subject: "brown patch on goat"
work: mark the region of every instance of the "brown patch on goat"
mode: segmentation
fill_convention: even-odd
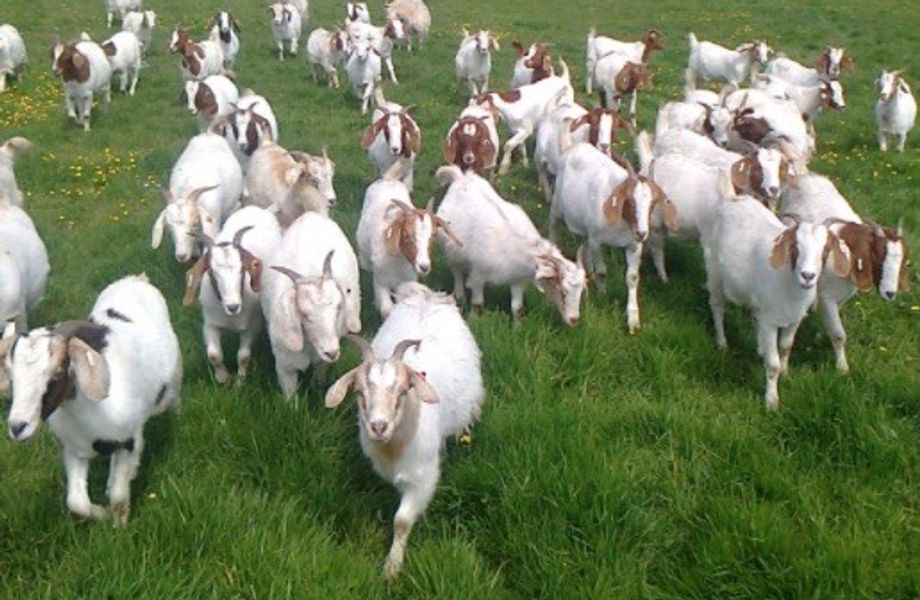
[[[399,253],[410,263],[414,265],[418,254],[418,248],[416,244],[416,229],[418,221],[425,213],[424,209],[412,209],[399,207],[399,214],[387,228],[385,232],[385,242],[388,253],[392,255]]]
[[[203,82],[201,82],[195,95],[194,104],[199,112],[210,117],[215,115],[218,110],[218,104],[213,92],[209,86]]]
[[[545,46],[541,44],[536,44],[534,55],[524,61],[524,66],[533,70],[530,83],[535,83],[547,78],[553,74],[552,59],[550,54]]]
[[[663,50],[665,47],[663,34],[658,29],[652,28],[647,31],[643,39],[644,47],[643,53],[640,60],[644,63],[648,60],[652,51],[657,50]]]
[[[62,78],[65,82],[74,81],[81,83],[86,82],[90,76],[90,65],[88,59],[82,53],[78,51],[75,44],[67,44],[63,49],[57,61],[57,68],[61,72]]]
[[[621,70],[616,76],[614,82],[615,89],[621,94],[633,93],[638,90],[647,90],[652,89],[651,75],[645,65],[627,62]]]
[[[189,42],[184,45],[181,51],[183,56],[182,63],[189,71],[192,75],[197,76],[201,73],[202,63],[205,57],[205,51],[201,46]]]
[[[113,56],[116,54],[117,50],[113,42],[109,41],[101,45],[105,55],[108,56]]]
[[[849,248],[851,255],[851,263],[850,276],[852,283],[861,291],[867,291],[880,284],[884,262],[887,256],[887,241],[901,242],[904,250],[904,255],[899,276],[899,288],[905,291],[909,288],[907,272],[907,258],[908,250],[906,241],[890,228],[883,228],[870,224],[847,223],[838,231],[838,236]]]
[[[409,158],[414,154],[418,154],[420,150],[421,136],[420,131],[413,121],[406,114],[400,114],[399,117],[401,122],[402,136],[401,144],[402,150],[402,157]]]
[[[738,133],[740,137],[757,145],[773,130],[764,118],[753,116],[754,112],[754,108],[746,108],[736,115],[733,121],[732,128]]]
[[[507,103],[513,103],[519,101],[521,97],[521,92],[518,90],[512,90],[497,94],[499,98],[503,101]],[[489,97],[489,101],[491,102],[491,97]],[[486,93],[485,96],[489,96]]]
[[[602,107],[596,107],[572,122],[569,130],[573,132],[585,125],[589,125],[589,143],[597,147],[601,141],[599,138],[600,134],[600,124],[602,117],[606,114],[610,116],[612,121],[610,135],[610,139],[605,141],[611,148],[616,141],[616,132],[621,129],[625,129],[635,136],[635,129],[630,122],[622,117],[618,110],[614,109],[606,109]]]

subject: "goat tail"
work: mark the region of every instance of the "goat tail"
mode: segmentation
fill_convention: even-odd
[[[694,75],[692,69],[688,68],[684,71],[685,80],[685,84],[684,89],[685,97],[690,93],[696,90],[696,83]]]
[[[459,179],[463,176],[462,170],[457,165],[447,165],[438,168],[436,172],[436,177],[439,187],[447,187]]]
[[[560,57],[559,61],[561,72],[560,77],[570,81],[570,73],[569,68],[566,62]]]
[[[698,41],[694,33],[692,31],[688,33],[688,44],[691,50],[698,45]]]
[[[17,136],[11,138],[4,143],[0,148],[3,152],[12,157],[14,157],[18,154],[29,150],[34,146],[27,138]]]
[[[587,36],[589,40],[591,40],[596,37],[596,27],[592,25],[588,31],[588,32]]]
[[[640,173],[648,173],[651,164],[654,157],[653,150],[653,136],[643,129],[635,138],[635,149],[639,159],[640,169]]]

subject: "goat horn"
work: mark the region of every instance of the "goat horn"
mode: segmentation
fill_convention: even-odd
[[[195,238],[202,243],[209,249],[214,245],[214,240],[208,235],[204,233],[199,231],[194,233],[190,232],[187,235]]]
[[[904,218],[902,215],[898,220],[896,227],[896,233],[898,237],[903,237],[903,230]]]
[[[240,244],[244,234],[254,227],[250,225],[245,227],[244,227],[237,231],[233,238],[232,243],[237,249],[241,248]]]
[[[289,277],[296,286],[297,282],[303,277],[300,274],[293,270],[286,267],[273,265],[271,267],[272,269]]]
[[[413,104],[405,106],[399,112],[400,115],[404,115],[409,114],[407,113],[417,105],[414,104]]]
[[[417,339],[412,340],[410,339],[406,339],[399,342],[394,349],[390,359],[402,360],[405,353],[409,348],[414,346],[417,350],[421,343],[421,340]]]
[[[368,341],[364,338],[358,335],[352,334],[348,334],[346,337],[354,343],[361,351],[363,360],[366,362],[373,362],[377,360],[375,355]]]
[[[332,261],[334,254],[335,250],[330,250],[326,256],[323,265],[323,278],[332,278]]]
[[[433,212],[433,209],[435,201],[435,196],[431,196],[428,200],[426,205],[426,209],[425,210],[430,213]]]
[[[798,216],[794,214],[790,213],[782,213],[776,216],[782,221],[788,219],[792,221],[795,225],[799,225],[801,222]]]
[[[206,192],[214,190],[218,188],[218,185],[214,185],[212,186],[208,186],[195,189],[190,193],[188,195],[188,199],[193,202],[197,202],[200,195]]]
[[[59,335],[67,339],[73,336],[78,330],[89,327],[90,328],[99,328],[99,326],[89,320],[83,319],[78,320],[71,320],[62,322],[58,324],[53,328],[52,333],[55,335]]]

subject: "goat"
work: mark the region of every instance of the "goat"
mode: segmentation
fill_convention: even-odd
[[[27,64],[27,54],[25,45],[19,32],[15,27],[9,24],[1,24],[0,29],[0,92],[5,91],[8,77],[16,78],[17,84],[21,79],[21,74]]]
[[[52,48],[53,72],[62,78],[65,95],[65,106],[69,117],[73,119],[87,131],[90,131],[90,119],[94,93],[100,93],[106,103],[111,103],[111,81],[112,69],[102,48],[86,36],[82,37],[79,41],[67,44],[56,42]]]
[[[234,82],[224,75],[213,75],[201,80],[186,80],[184,87],[189,112],[197,118],[201,130],[207,129],[210,124],[230,114],[239,99],[239,92]]]
[[[120,73],[120,92],[134,96],[140,71],[143,48],[141,43],[137,36],[128,31],[120,31],[101,44],[102,48],[110,64],[113,77],[115,73]]]
[[[285,44],[290,54],[296,56],[298,49],[298,40],[301,36],[302,24],[301,13],[287,3],[277,2],[269,6],[268,13],[272,17],[271,26],[274,39],[278,50],[279,60],[284,60]]]
[[[136,474],[144,447],[143,429],[147,419],[170,408],[178,411],[182,372],[182,361],[177,338],[172,328],[166,303],[161,293],[141,275],[125,277],[109,285],[100,293],[87,320],[63,322],[52,328],[45,327],[0,341],[0,369],[7,370],[13,385],[13,398],[8,421],[10,437],[19,443],[31,438],[45,420],[64,448],[63,459],[67,482],[67,506],[71,513],[83,519],[101,520],[111,516],[116,526],[126,525],[130,510],[130,484]],[[111,511],[90,502],[87,478],[91,459],[96,455],[111,456],[107,489]]]
[[[338,407],[351,387],[357,391],[359,438],[362,449],[378,474],[399,489],[401,497],[393,522],[393,539],[384,569],[386,579],[394,579],[401,569],[409,536],[414,524],[430,502],[440,477],[440,460],[448,437],[462,435],[478,419],[485,394],[481,371],[481,353],[471,332],[449,296],[432,291],[420,284],[410,283],[399,288],[399,301],[376,335],[371,346],[358,337],[362,352],[362,363],[345,374],[326,391],[325,404],[328,408]]]
[[[562,158],[560,142],[562,127],[568,127],[571,140],[576,143],[587,141],[612,158],[619,164],[625,166],[625,160],[613,149],[618,129],[626,129],[635,134],[634,127],[615,110],[597,107],[589,111],[578,105],[567,105],[559,107],[544,117],[538,125],[534,157],[538,172],[538,177],[544,191],[547,203],[552,202],[553,182],[558,172]]]
[[[346,32],[338,29],[331,31],[321,28],[315,28],[307,38],[306,51],[307,59],[311,66],[311,75],[316,82],[318,68],[322,70],[326,77],[330,88],[340,88],[337,68],[347,57],[351,44],[350,39]]]
[[[156,250],[161,244],[165,227],[169,232],[175,245],[175,256],[177,261],[186,262],[198,254],[194,240],[199,232],[213,239],[228,216],[238,208],[243,186],[243,181],[240,166],[223,137],[213,132],[205,132],[194,137],[190,140],[173,167],[170,177],[169,190],[163,190],[166,205],[155,221],[151,235],[151,247]]]
[[[432,269],[431,250],[438,230],[443,230],[448,237],[452,235],[442,218],[434,214],[432,209],[433,199],[426,208],[416,208],[412,203],[407,186],[398,180],[382,178],[371,184],[366,191],[356,234],[359,262],[363,269],[372,272],[375,305],[385,319],[393,308],[391,295],[401,283],[416,280],[418,276],[426,277]]]
[[[897,152],[903,152],[908,134],[914,126],[917,112],[917,106],[908,84],[901,76],[899,71],[888,72],[883,70],[876,82],[876,87],[879,93],[875,108],[875,115],[878,128],[878,138],[880,151],[887,152],[887,136],[892,135],[898,138]]]
[[[107,27],[111,29],[115,16],[123,22],[127,14],[131,11],[139,11],[143,10],[143,0],[105,0],[106,9]]]
[[[35,228],[33,221],[21,208],[6,203],[8,199],[0,191],[0,323],[13,320],[17,331],[24,332],[27,328],[27,316],[37,305],[43,296],[50,269],[46,247]],[[0,371],[2,371],[2,361],[0,361]]]
[[[403,24],[408,51],[412,52],[412,43],[413,37],[417,39],[419,48],[422,48],[427,40],[431,24],[431,14],[424,0],[395,0],[386,5],[386,19],[399,19]]]
[[[383,64],[386,68],[390,79],[393,83],[398,85],[392,58],[394,48],[397,42],[405,39],[402,22],[397,19],[388,19],[385,25],[381,27],[377,27],[361,22],[356,22],[346,25],[350,40],[365,38],[377,52],[380,56]]]
[[[472,36],[465,28],[462,32],[463,37],[455,57],[455,70],[459,83],[468,85],[470,92],[470,96],[474,97],[485,93],[488,89],[488,85],[491,68],[491,58],[490,49],[499,50],[498,41],[486,30],[481,30]]]
[[[359,23],[370,24],[371,21],[368,6],[366,2],[346,2],[345,7],[346,16],[345,17],[346,24]]]
[[[645,65],[631,62],[620,54],[609,54],[598,59],[593,72],[602,107],[610,107],[620,110],[620,99],[625,95],[631,95],[630,108],[630,114],[635,125],[636,118],[637,100],[638,91],[644,91],[653,89],[650,73]]]
[[[563,128],[562,150],[563,157],[550,208],[550,240],[558,240],[560,220],[564,221],[570,231],[586,238],[586,243],[579,250],[586,268],[601,278],[606,277],[606,267],[602,253],[602,245],[626,248],[626,282],[628,290],[627,321],[630,334],[635,334],[640,326],[638,299],[639,269],[643,245],[649,234],[653,214],[658,212],[669,230],[674,231],[678,228],[674,206],[655,182],[644,175],[637,175],[628,162],[626,170],[590,143],[571,144],[567,135],[567,129]]]
[[[236,18],[228,11],[218,11],[211,20],[209,24],[209,35],[211,40],[219,43],[223,54],[223,68],[230,71],[233,67],[240,48],[240,43],[238,35],[240,32],[240,26]]]
[[[488,92],[475,98],[475,105],[490,110],[504,121],[512,136],[504,145],[502,158],[498,173],[503,176],[510,169],[512,153],[517,148],[521,149],[523,166],[528,166],[526,141],[536,127],[537,123],[547,114],[560,105],[574,103],[574,91],[571,84],[568,66],[560,60],[562,75],[552,76],[535,83],[526,85],[516,90],[502,93]]]
[[[745,89],[732,92],[725,96],[724,105],[736,115],[730,131],[728,148],[737,151],[748,151],[753,143],[754,146],[784,140],[795,153],[795,159],[803,166],[815,151],[815,139],[809,132],[809,127],[799,109],[793,101],[777,99],[760,90],[752,89]]]
[[[227,116],[225,120],[216,122],[212,127],[224,136],[239,161],[244,175],[248,173],[250,159],[252,155],[264,140],[277,142],[279,134],[277,121],[271,106],[267,99],[250,89],[245,89],[242,94],[233,111]]]
[[[155,12],[150,9],[145,11],[131,11],[126,14],[123,20],[122,27],[123,31],[129,31],[135,34],[142,45],[142,54],[146,54],[147,51],[151,46],[153,30],[155,29],[157,16]]]
[[[378,51],[365,39],[353,41],[348,60],[346,64],[346,70],[354,95],[362,99],[361,114],[366,114],[370,100],[375,94],[380,85],[382,60]]]
[[[186,287],[183,305],[193,305],[196,295],[202,305],[203,333],[208,360],[214,369],[215,379],[221,384],[227,382],[230,376],[224,364],[221,343],[221,329],[240,331],[240,342],[237,356],[239,380],[243,379],[248,371],[253,340],[262,327],[262,311],[259,300],[262,269],[281,237],[281,230],[276,217],[267,210],[254,206],[247,206],[233,213],[226,221],[217,239],[202,236],[206,247],[205,251],[186,275]],[[206,274],[209,284],[200,285]]]
[[[518,57],[514,65],[512,78],[509,85],[510,89],[516,89],[522,86],[540,81],[554,74],[554,70],[552,66],[552,58],[546,45],[538,43],[532,43],[526,50],[519,40],[515,40],[511,42],[517,53]]]
[[[769,411],[778,408],[779,399],[777,387],[779,376],[787,372],[789,357],[797,329],[816,299],[818,282],[829,254],[834,274],[843,278],[849,273],[850,259],[846,246],[825,226],[804,222],[786,226],[767,208],[754,198],[740,196],[731,201],[720,202],[715,227],[703,240],[708,288],[717,344],[721,349],[727,346],[724,328],[724,298],[751,310],[756,324],[758,353],[763,357],[766,374],[765,406]]]
[[[817,59],[814,68],[807,67],[785,56],[778,56],[768,62],[764,71],[766,75],[775,76],[792,84],[805,87],[816,85],[823,81],[836,81],[843,72],[853,72],[853,61],[845,49],[826,46]]]
[[[178,26],[171,34],[168,46],[170,52],[177,53],[181,55],[180,66],[180,71],[184,80],[201,80],[213,75],[221,75],[225,74],[223,51],[219,42],[210,39],[195,43],[191,41],[186,30]]]
[[[586,50],[586,93],[591,94],[597,60],[611,54],[617,54],[623,57],[629,62],[636,64],[645,64],[654,50],[664,50],[664,38],[661,32],[654,28],[647,31],[642,40],[635,42],[624,42],[605,36],[598,36],[594,27],[588,31]]]
[[[413,187],[414,163],[420,151],[421,135],[418,125],[408,112],[411,107],[403,107],[394,103],[379,102],[372,116],[372,121],[363,134],[360,147],[365,150],[381,176],[398,161],[402,161],[402,181],[411,192]]]
[[[789,100],[795,104],[807,126],[809,135],[815,137],[814,121],[819,111],[823,108],[829,108],[838,111],[843,110],[846,106],[843,86],[838,80],[823,80],[813,86],[801,86],[789,83],[779,78],[762,74],[755,78],[753,84],[755,89],[759,89],[780,100]]]
[[[359,272],[357,259],[346,236],[335,222],[318,213],[306,212],[287,228],[267,263],[271,268],[263,272],[261,302],[266,320],[279,384],[286,398],[293,398],[297,390],[297,373],[307,369],[313,363],[334,363],[340,356],[340,337],[346,333],[357,333],[361,330]]]
[[[688,33],[689,52],[688,67],[686,73],[686,84],[691,89],[696,89],[699,78],[705,81],[722,81],[737,87],[747,79],[756,75],[759,67],[765,65],[772,51],[766,43],[760,40],[743,44],[732,50],[708,41],[698,41],[694,33]]]
[[[533,281],[539,291],[552,299],[563,319],[570,326],[576,325],[580,316],[580,306],[586,283],[585,271],[582,266],[565,258],[557,246],[541,236],[522,208],[501,198],[490,183],[472,171],[463,172],[454,165],[438,168],[437,177],[441,186],[450,185],[436,213],[449,228],[450,234],[443,232],[439,239],[454,277],[454,295],[460,303],[465,295],[463,274],[467,271],[466,285],[471,289],[473,312],[482,311],[484,284],[510,285],[512,317],[517,321],[523,313],[523,294],[528,281]]]
[[[493,112],[471,104],[464,109],[448,131],[442,153],[445,162],[456,165],[464,171],[472,169],[482,177],[487,177],[494,169],[497,163],[498,137]]]
[[[328,157],[325,147],[321,156],[313,156],[299,151],[288,151],[272,141],[264,140],[252,155],[246,175],[246,181],[251,203],[271,210],[275,213],[284,229],[305,212],[317,212],[325,216],[336,202],[336,193],[333,186],[335,163]]]
[[[729,142],[729,136],[734,119],[734,115],[727,109],[719,104],[715,106],[700,102],[674,101],[665,104],[659,108],[656,124],[655,136],[658,140],[670,130],[677,129],[687,129],[697,134],[707,136],[720,147],[726,147]]]
[[[849,368],[845,352],[846,334],[839,313],[842,305],[859,291],[870,291],[874,286],[885,301],[892,301],[899,290],[909,291],[907,263],[908,245],[900,224],[895,228],[888,228],[863,220],[854,210],[829,179],[812,172],[800,177],[798,187],[785,191],[781,208],[784,213],[793,215],[803,221],[826,224],[847,246],[851,257],[849,277],[841,277],[825,272],[818,282],[818,298],[826,331],[832,343],[836,357],[836,368],[844,374]]]
[[[15,159],[22,153],[32,149],[32,143],[25,138],[16,136],[9,139],[0,146],[0,206],[8,203],[21,208],[24,204],[23,194],[18,186],[14,170]]]

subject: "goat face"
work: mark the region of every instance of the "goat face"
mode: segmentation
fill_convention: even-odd
[[[220,40],[226,43],[230,43],[232,31],[232,22],[230,13],[226,11],[219,11],[214,18],[214,22],[218,30]]]
[[[327,363],[333,363],[338,360],[340,354],[339,331],[339,323],[343,316],[345,293],[330,275],[316,278],[306,278],[299,281],[296,287],[296,308],[301,320],[301,326],[308,342],[312,345],[320,359]]]
[[[477,52],[482,55],[488,54],[490,45],[491,37],[488,31],[482,30],[477,32],[474,38]]]
[[[879,96],[881,100],[886,102],[892,99],[897,93],[899,82],[899,75],[897,71],[889,72],[883,70],[876,82],[876,86],[879,92]]]
[[[882,298],[890,301],[896,296],[899,286],[906,277],[902,276],[906,269],[906,251],[904,239],[900,237],[886,236],[884,240],[885,255],[882,265],[882,271],[878,286],[879,293]]]
[[[391,113],[387,115],[383,130],[384,135],[388,145],[391,154],[395,156],[402,154],[403,150],[402,137],[403,139],[403,131],[401,114],[397,113]]]
[[[822,89],[821,91],[822,99],[826,105],[835,110],[840,110],[844,109],[846,105],[843,88],[840,82],[836,80],[822,82]]]
[[[783,269],[787,266],[791,269],[798,284],[804,289],[810,289],[816,285],[828,253],[833,251],[835,271],[843,277],[849,273],[849,253],[832,233],[825,226],[802,222],[788,228],[776,238],[770,258],[770,265],[776,269]]]
[[[752,55],[755,61],[764,66],[768,61],[771,50],[767,43],[761,40],[753,42],[753,50]]]
[[[337,200],[337,196],[333,185],[335,172],[335,163],[329,158],[324,148],[322,156],[318,157],[312,156],[302,163],[305,175],[317,189],[322,197],[325,201],[328,207],[334,206]]]
[[[179,52],[184,45],[188,42],[188,36],[185,30],[177,28],[173,30],[170,36],[168,44],[168,50],[173,53]]]
[[[0,342],[0,357],[3,361],[0,370],[5,370],[9,375],[12,386],[12,403],[8,419],[9,437],[16,441],[24,441],[32,436],[39,428],[43,419],[42,411],[43,399],[55,378],[60,378],[65,375],[62,371],[67,353],[67,343],[63,337],[55,335],[48,328],[41,328],[18,337],[7,338]],[[4,345],[8,346],[6,353],[2,349]]]
[[[537,267],[535,278],[538,290],[549,296],[556,306],[565,322],[571,326],[576,325],[580,318],[580,308],[583,296],[587,286],[587,274],[579,259],[578,264],[567,259],[554,247],[545,255],[538,257]],[[581,258],[581,250],[578,257]]]
[[[767,198],[775,200],[779,197],[783,187],[783,171],[785,158],[781,152],[774,148],[759,148],[754,156],[754,160],[759,168],[760,180],[759,190],[755,190],[757,193],[762,194]]]
[[[245,284],[244,266],[240,250],[228,243],[211,246],[209,261],[209,275],[213,286],[227,315],[234,316],[241,312],[243,296],[243,288]]]
[[[291,11],[292,9],[287,5],[280,3],[276,3],[269,6],[268,10],[272,17],[272,26],[276,28],[280,28],[286,23],[290,23],[293,17]]]

